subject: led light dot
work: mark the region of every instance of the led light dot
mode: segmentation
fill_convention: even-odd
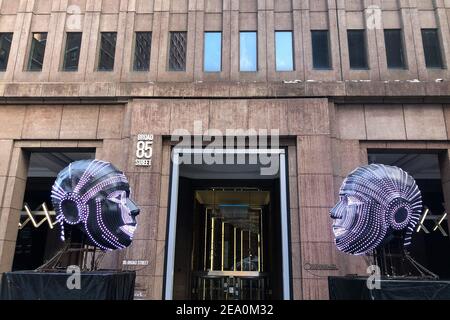
[[[131,244],[136,226],[135,216],[139,214],[139,210],[129,198],[130,188],[128,181],[124,174],[107,162],[95,160],[83,160],[72,163],[66,168],[60,172],[53,186],[51,195],[57,218],[61,226],[61,240],[65,240],[64,224],[76,225],[86,234],[91,244],[103,250],[112,250],[126,248]]]
[[[356,168],[344,181],[340,190],[341,199],[330,212],[331,216],[334,220],[333,227],[336,245],[339,250],[354,255],[360,255],[368,253],[380,246],[390,234],[395,231],[404,231],[404,246],[409,246],[411,242],[411,236],[422,211],[422,197],[415,181],[410,175],[401,169],[396,167],[377,164]]]

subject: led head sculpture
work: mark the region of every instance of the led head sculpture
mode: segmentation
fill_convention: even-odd
[[[53,186],[51,196],[58,220],[61,226],[61,239],[65,241],[64,230],[64,223],[78,226],[87,236],[91,244],[103,250],[123,249],[131,244],[137,224],[135,217],[139,214],[139,210],[135,203],[130,199],[130,187],[127,179],[123,173],[116,169],[111,163],[95,160],[83,160],[72,163],[59,173]]]
[[[333,230],[336,245],[339,250],[349,254],[358,255],[366,254],[389,240],[394,231],[404,232],[404,247],[410,246],[413,232],[422,211],[422,200],[420,191],[415,181],[408,173],[397,167],[374,164],[355,169],[344,181],[340,190],[340,200],[330,212],[331,218],[334,219]]]

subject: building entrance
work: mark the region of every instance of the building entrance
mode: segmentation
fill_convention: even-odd
[[[260,175],[260,166],[256,164],[216,164],[212,165],[198,164],[181,164],[172,179],[171,203],[166,268],[166,299],[218,300],[264,300],[289,298],[289,256],[287,252],[288,235],[285,178],[285,163],[275,175]],[[169,275],[172,258],[173,260],[173,279]],[[174,216],[174,206],[176,202],[176,220]],[[171,247],[171,234],[175,238]]]
[[[196,208],[201,209],[194,213],[200,215],[194,233],[195,242],[197,245],[193,252],[194,257],[194,272],[192,277],[193,293],[193,298],[202,300],[211,299],[268,299],[271,295],[271,289],[267,262],[268,253],[265,249],[267,235],[266,221],[270,216],[270,192],[253,189],[226,188],[197,191],[195,195]]]
[[[33,270],[40,267],[54,256],[64,245],[60,238],[60,228],[56,221],[55,212],[50,198],[52,186],[59,172],[72,162],[85,159],[93,159],[95,155],[94,150],[72,149],[56,149],[51,152],[44,150],[33,152],[27,154],[29,164],[28,167],[23,209],[21,212],[12,269],[14,271],[29,270]],[[82,245],[85,240],[83,235],[78,229],[67,226],[65,231],[66,237],[74,243]],[[78,264],[84,257],[75,253],[69,256],[69,261],[61,261],[61,265],[65,265]]]
[[[280,243],[280,214],[275,205],[279,200],[275,192],[278,188],[278,181],[245,181],[247,187],[199,187],[199,182],[204,186],[212,182],[204,181],[200,182],[182,178],[180,191],[189,193],[188,188],[193,188],[190,193],[194,198],[191,203],[192,211],[181,207],[187,208],[184,199],[180,199],[179,208],[184,214],[178,218],[177,227],[178,232],[175,261],[176,268],[174,282],[175,287],[174,298],[190,298],[196,300],[256,300],[281,298],[281,288],[279,284],[282,282],[281,257]],[[220,181],[224,184],[244,185],[244,181]]]

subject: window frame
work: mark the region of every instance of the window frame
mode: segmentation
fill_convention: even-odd
[[[405,47],[404,34],[403,29],[393,28],[388,28],[383,30],[385,43],[385,47],[386,61],[387,68],[393,70],[407,70],[408,68],[408,63],[407,63]],[[394,31],[398,31],[400,36],[400,46],[401,52],[400,52],[402,64],[402,66],[390,66],[389,64],[388,47],[386,39],[386,33],[388,32],[392,32]]]
[[[331,48],[330,29],[312,29],[311,32],[311,44],[312,62],[312,66],[314,70],[323,71],[328,71],[333,70],[333,61],[332,57]],[[327,41],[328,61],[328,66],[326,67],[318,67],[315,65],[314,44],[314,38],[313,34],[317,32],[324,33],[326,33],[327,37]]]
[[[133,48],[134,50],[132,56],[133,56],[132,67],[131,67],[133,72],[148,72],[150,71],[153,41],[153,32],[151,31],[135,31],[134,34]],[[138,40],[137,42],[138,36],[138,34],[149,34],[150,36],[150,42],[148,58],[148,68],[141,69],[137,69],[136,66],[136,58],[137,48]]]
[[[427,69],[438,70],[446,69],[445,56],[443,49],[442,40],[439,28],[421,28],[422,45],[424,54],[425,66]],[[426,54],[426,50],[424,34],[427,31],[434,31],[436,34],[437,45],[439,50],[437,52],[439,56],[439,66],[430,66],[428,61],[427,60],[428,55]]]
[[[274,35],[275,43],[274,49],[275,51],[275,71],[278,72],[293,72],[296,70],[295,59],[295,49],[294,34],[293,30],[275,30],[275,37]],[[291,56],[292,68],[289,70],[280,70],[278,69],[277,60],[277,33],[290,33],[291,39]]]
[[[186,72],[187,68],[187,56],[188,52],[187,48],[188,44],[188,32],[186,31],[169,31],[169,37],[168,46],[169,46],[168,50],[167,59],[167,71],[170,72]],[[185,34],[185,45],[186,49],[184,53],[184,64],[182,68],[178,69],[172,69],[171,66],[171,60],[172,40],[172,36],[177,33],[184,34]]]
[[[25,69],[26,72],[42,72],[43,68],[44,68],[46,48],[48,39],[48,32],[31,32],[31,38],[29,42],[29,46],[28,46],[26,62]],[[36,34],[41,34],[41,35],[45,34],[45,42],[42,59],[41,68],[39,69],[31,69],[31,68],[33,57],[34,47],[35,49],[34,41],[40,41],[34,38]]]
[[[203,72],[208,74],[221,73],[223,70],[223,32],[221,31],[204,31],[203,46]],[[206,61],[205,56],[206,58],[206,35],[209,34],[220,34],[220,63],[219,70],[209,71],[211,70],[206,70],[206,64],[205,66]]]
[[[239,72],[248,73],[255,73],[259,71],[259,61],[258,42],[258,32],[256,31],[239,31]],[[242,70],[241,67],[241,57],[242,59],[241,50],[241,35],[245,33],[254,33],[255,35],[255,42],[256,40],[255,47],[256,52],[255,56],[256,58],[255,65],[255,70]]]
[[[65,32],[65,39],[64,43],[62,60],[61,71],[64,72],[78,72],[81,53],[82,40],[83,36],[83,32],[79,31],[75,31],[77,32]],[[72,70],[70,70],[66,69],[66,56],[68,51],[67,50],[68,40],[69,34],[79,34],[80,36],[80,43],[78,55],[77,64],[76,69]]]
[[[349,62],[349,66],[350,70],[361,71],[370,70],[369,54],[368,50],[367,31],[364,29],[347,29],[347,46],[349,54],[348,53]],[[365,66],[359,67],[352,67],[352,63],[350,52],[350,39],[349,34],[353,32],[357,32],[362,33],[363,37],[363,41],[362,43],[364,46],[364,58]]]
[[[117,40],[117,35],[118,35],[117,31],[102,31],[101,33],[100,31],[99,43],[97,55],[97,66],[96,71],[99,72],[114,72],[116,63]],[[105,34],[113,34],[115,35],[114,44],[114,48],[113,65],[111,69],[109,69],[101,68],[100,63],[101,65],[102,59],[101,61],[102,53],[102,45],[103,35]]]
[[[1,32],[0,35],[5,36],[3,37],[10,36],[10,43],[8,51],[6,55],[5,67],[4,68],[0,68],[0,72],[6,72],[8,68],[9,64],[11,50],[13,39],[14,41],[14,32]]]

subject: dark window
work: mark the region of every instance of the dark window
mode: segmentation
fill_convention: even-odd
[[[114,69],[115,55],[116,46],[117,32],[102,32],[101,35],[100,51],[99,56],[98,71],[111,71]]]
[[[404,53],[403,40],[402,33],[400,29],[386,29],[384,31],[386,52],[387,58],[387,62],[388,68],[405,68],[406,65],[405,60]]]
[[[222,38],[222,32],[205,32],[204,37],[204,72],[221,72],[221,68]]]
[[[45,51],[46,47],[47,33],[32,33],[32,40],[31,44],[29,57],[27,69],[29,71],[41,71],[43,66]]]
[[[71,32],[67,34],[66,43],[64,55],[63,70],[66,71],[77,71],[79,62],[81,44],[82,34],[81,32]]]
[[[329,38],[329,34],[328,30],[311,30],[312,43],[313,61],[313,65],[314,69],[331,69],[330,43]]]
[[[240,71],[249,72],[253,72],[257,71],[258,60],[257,47],[257,32],[245,32],[240,32]]]
[[[427,68],[443,68],[443,64],[442,55],[439,37],[437,29],[422,29],[422,36],[423,42],[424,52],[426,63]]]
[[[417,153],[413,152],[400,153],[385,149],[378,149],[376,153],[369,151],[368,162],[400,167],[414,178],[422,197],[422,210],[419,220],[412,235],[411,244],[408,248],[408,252],[421,267],[411,263],[409,259],[405,259],[404,248],[405,237],[404,232],[394,231],[388,242],[376,250],[377,265],[381,267],[381,275],[387,275],[397,277],[405,276],[410,277],[418,277],[429,276],[428,272],[423,272],[425,267],[442,279],[450,279],[450,259],[443,258],[443,252],[450,252],[449,229],[450,225],[445,205],[443,185],[447,185],[441,180],[445,175],[439,163],[440,154],[432,152],[428,153],[424,152]]]
[[[350,69],[367,69],[368,67],[367,55],[365,34],[365,30],[348,30],[348,46],[350,65]]]
[[[186,67],[186,63],[187,41],[187,32],[170,32],[170,39],[169,62],[169,71],[185,71]]]
[[[152,32],[136,32],[135,52],[133,70],[136,71],[149,71],[150,67],[151,48],[152,38]]]
[[[294,71],[293,44],[293,37],[291,31],[277,31],[275,33],[276,51],[275,49],[276,55],[276,71]]]
[[[0,71],[4,71],[6,70],[9,58],[10,51],[13,35],[13,33],[0,33]]]

